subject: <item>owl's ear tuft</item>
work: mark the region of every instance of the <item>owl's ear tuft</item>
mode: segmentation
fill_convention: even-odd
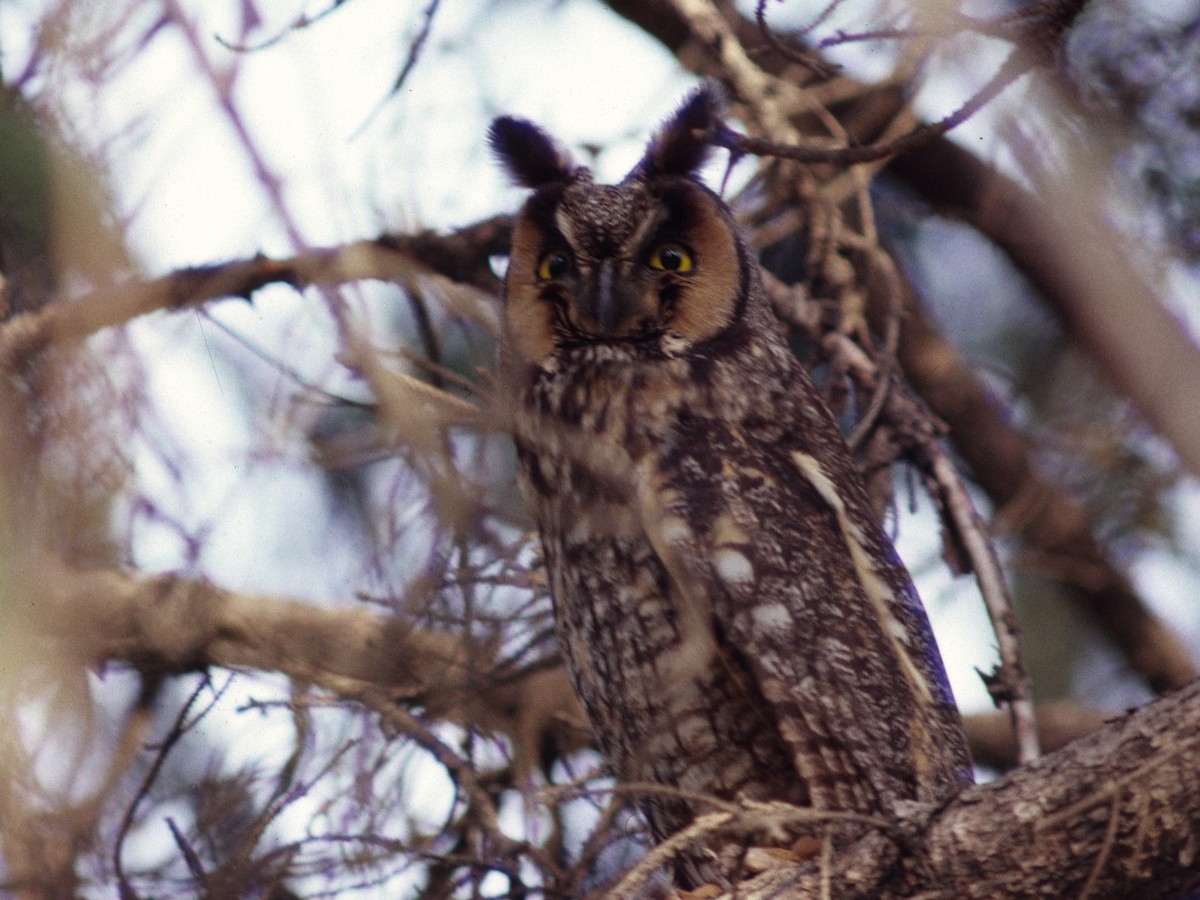
[[[713,140],[720,128],[725,107],[725,91],[716,81],[705,82],[688,96],[677,111],[664,123],[651,140],[642,159],[626,178],[647,178],[662,175],[691,176],[703,165],[712,149]]]
[[[529,188],[537,188],[550,183],[569,180],[577,169],[568,152],[537,125],[524,119],[504,116],[494,119],[489,129],[488,140],[494,154],[517,185]]]

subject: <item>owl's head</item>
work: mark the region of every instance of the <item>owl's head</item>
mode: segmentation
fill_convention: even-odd
[[[525,120],[502,116],[492,123],[489,136],[493,151],[517,183],[534,191],[517,216],[505,288],[506,327],[510,346],[527,365],[544,363],[560,349],[589,344],[610,344],[673,355],[721,335],[735,322],[747,291],[745,253],[730,210],[697,176],[721,122],[722,103],[719,89],[707,85],[695,91],[653,137],[639,163],[616,185],[597,184],[589,169],[575,164],[568,153],[540,128]]]

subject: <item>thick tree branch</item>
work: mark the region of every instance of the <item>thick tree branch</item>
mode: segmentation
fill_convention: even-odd
[[[1200,763],[1200,686],[1199,682],[989,784],[969,788],[925,823],[909,823],[913,830],[900,848],[899,866],[882,879],[863,881],[861,870],[835,866],[823,872],[817,864],[768,873],[738,887],[739,900],[764,900],[769,897],[915,898],[1100,898],[1104,897],[1175,898],[1200,885],[1200,780],[1193,777]]]
[[[1200,683],[1196,683],[993,783],[965,791],[924,832],[925,851],[936,876],[931,883],[951,887],[959,897],[1176,897],[1200,883],[1200,778]]]
[[[360,607],[320,606],[279,597],[231,592],[206,581],[169,576],[148,577],[115,570],[80,572],[44,556],[24,566],[15,596],[34,619],[25,625],[40,640],[52,640],[61,653],[84,662],[125,661],[151,673],[178,674],[214,666],[275,671],[338,693],[361,689],[365,696],[424,710],[428,716],[510,734],[523,765],[537,760],[536,749],[548,741],[563,753],[587,745],[590,739],[562,670],[535,670],[516,678],[496,678],[496,661],[482,644],[459,635],[423,629]]]

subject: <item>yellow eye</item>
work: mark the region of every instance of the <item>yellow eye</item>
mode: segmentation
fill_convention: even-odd
[[[537,269],[537,277],[544,281],[552,280],[563,276],[570,270],[571,264],[569,257],[562,251],[551,251],[542,257]]]
[[[650,257],[649,262],[653,268],[665,271],[680,273],[689,272],[693,266],[693,259],[689,252],[681,245],[677,243],[665,243],[656,248]]]

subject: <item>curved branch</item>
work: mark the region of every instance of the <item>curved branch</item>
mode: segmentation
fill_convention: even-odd
[[[0,361],[9,366],[55,343],[81,339],[151,312],[182,309],[233,296],[250,301],[254,292],[270,284],[284,284],[299,288],[314,285],[334,285],[369,279],[403,282],[421,276],[435,275],[492,292],[500,285],[487,264],[490,256],[507,252],[512,218],[503,214],[445,235],[427,231],[409,235],[388,235],[332,247],[313,249],[294,256],[276,259],[260,255],[245,259],[181,269],[155,279],[135,280],[73,298],[58,299],[35,312],[21,314],[0,325]]]

